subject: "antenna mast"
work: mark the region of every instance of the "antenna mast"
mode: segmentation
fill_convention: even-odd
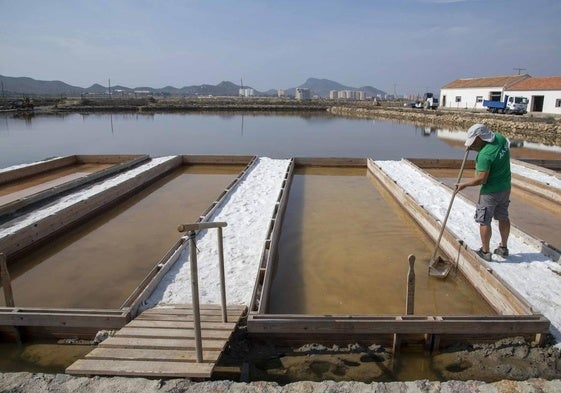
[[[513,68],[513,70],[517,70],[518,71],[518,75],[521,75],[521,71],[524,70],[524,71],[528,69],[525,68]]]

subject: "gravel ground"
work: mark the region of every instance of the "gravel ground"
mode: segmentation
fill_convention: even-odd
[[[211,393],[215,392],[250,393],[264,392],[309,393],[352,393],[383,392],[390,393],[429,392],[433,393],[442,392],[521,392],[552,393],[561,391],[561,380],[555,380],[533,379],[519,382],[508,380],[504,380],[493,383],[487,383],[476,381],[460,381],[432,382],[425,380],[406,382],[371,383],[326,381],[320,382],[299,382],[281,386],[275,383],[267,382],[240,383],[228,381],[201,382],[197,383],[184,379],[154,380],[139,378],[111,377],[74,377],[63,374],[0,373],[0,388],[2,392],[24,393],[51,392],[112,392],[116,393],[133,392],[170,392],[177,393],[184,392]]]

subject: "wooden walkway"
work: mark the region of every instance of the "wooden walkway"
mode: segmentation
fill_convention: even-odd
[[[221,309],[219,305],[201,305],[201,332],[203,351],[203,363],[197,363],[194,335],[192,305],[175,305],[168,307],[156,307],[145,311],[111,337],[101,343],[83,359],[78,360],[66,369],[66,373],[76,375],[98,375],[164,377],[210,378],[215,365],[246,308],[245,306],[228,306],[228,323],[222,323]]]

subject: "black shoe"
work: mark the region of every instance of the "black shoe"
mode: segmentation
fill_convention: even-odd
[[[493,253],[502,257],[505,257],[509,255],[509,251],[507,247],[499,246],[493,251]]]
[[[476,252],[478,256],[486,261],[492,261],[492,254],[489,252],[484,252],[482,248],[476,251]]]

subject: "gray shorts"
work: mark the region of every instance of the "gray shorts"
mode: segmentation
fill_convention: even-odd
[[[483,194],[479,196],[479,201],[476,206],[475,219],[476,222],[482,225],[490,225],[492,218],[499,220],[509,220],[508,210],[510,199],[510,189],[499,192],[488,194]]]

